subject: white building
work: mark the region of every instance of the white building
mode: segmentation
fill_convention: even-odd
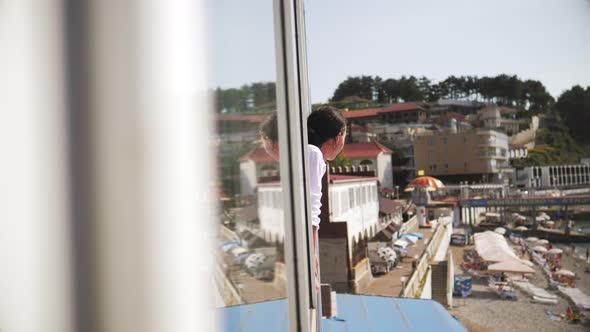
[[[367,142],[365,143],[351,143],[344,146],[343,153],[351,162],[353,166],[368,166],[376,172],[378,181],[382,187],[393,188],[393,171],[391,161],[392,151],[378,142]],[[263,148],[258,147],[251,150],[240,158],[240,169],[241,195],[250,195],[255,193],[256,186],[261,177],[267,177],[277,175],[278,169],[278,164],[267,154]]]
[[[331,174],[329,183],[330,211],[331,220],[337,222],[348,222],[349,245],[365,236],[372,237],[381,230],[379,222],[379,202],[377,184],[377,178],[369,176],[356,176],[336,174]],[[272,181],[267,183],[259,183],[257,192],[258,196],[258,214],[260,225],[260,235],[267,241],[272,242],[277,241],[282,242],[284,238],[282,199],[282,190],[278,181]]]
[[[370,142],[366,143],[351,143],[345,145],[342,152],[347,158],[351,160],[353,166],[369,166],[376,171],[377,178],[381,187],[393,188],[393,170],[391,161],[392,151],[378,142]]]
[[[278,163],[269,156],[263,148],[258,147],[248,152],[239,159],[240,165],[240,180],[241,188],[240,193],[243,195],[250,195],[254,194],[259,180],[259,178],[277,175],[279,170]]]
[[[330,174],[329,194],[330,200],[330,220],[336,222],[346,222],[348,227],[348,242],[352,253],[352,245],[364,237],[371,238],[381,230],[379,220],[379,201],[377,183],[377,178],[373,177],[366,177],[335,174]]]
[[[572,187],[590,184],[590,164],[578,164],[576,165],[535,166],[520,168],[515,170],[513,181],[517,187],[531,188],[544,188],[567,187]]]

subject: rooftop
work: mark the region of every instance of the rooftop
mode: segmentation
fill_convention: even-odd
[[[367,176],[351,175],[331,174],[330,175],[330,183],[341,182],[350,182],[362,180],[375,180],[378,179],[374,176]]]
[[[407,102],[405,103],[400,103],[392,104],[384,106],[380,112],[381,113],[385,113],[402,111],[417,110],[422,110],[422,109],[417,103],[413,102]]]
[[[350,158],[373,157],[378,155],[381,153],[393,153],[390,149],[377,142],[369,142],[367,143],[355,143],[345,144],[343,149],[343,153],[346,157]]]
[[[367,109],[357,110],[347,111],[343,111],[341,114],[347,119],[357,118],[368,117],[376,116],[381,109],[382,108],[369,108]]]
[[[437,302],[429,300],[346,294],[336,294],[337,316],[331,319],[321,319],[321,331],[396,331],[400,332],[411,331],[436,331],[441,332],[468,331],[465,327]],[[224,323],[223,331],[288,331],[287,299],[281,299],[251,304],[233,306],[219,309],[221,319]]]
[[[382,197],[381,200],[380,208],[380,212],[385,214],[389,214],[396,210],[397,209],[402,209],[404,205],[401,203],[394,200]]]

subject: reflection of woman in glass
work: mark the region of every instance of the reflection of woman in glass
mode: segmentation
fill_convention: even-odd
[[[322,191],[322,179],[326,171],[326,161],[333,160],[340,152],[344,145],[346,134],[346,121],[336,108],[325,106],[311,113],[307,120],[308,132],[308,156],[310,167],[309,181],[310,185],[311,218],[313,230],[313,238],[315,267],[314,272],[316,280],[316,290],[319,291],[318,259],[317,246],[317,232],[319,228]],[[277,122],[276,113],[272,113],[261,125],[260,132],[262,143],[267,153],[275,160],[279,161],[279,152]]]

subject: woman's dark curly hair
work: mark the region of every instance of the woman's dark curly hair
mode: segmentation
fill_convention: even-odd
[[[308,143],[320,147],[327,141],[344,132],[346,125],[346,121],[345,119],[336,108],[329,106],[323,106],[312,112],[307,119],[308,139]]]

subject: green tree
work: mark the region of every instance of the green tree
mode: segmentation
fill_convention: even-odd
[[[344,155],[345,154],[341,151],[333,160],[329,162],[329,166],[332,167],[339,167],[352,166],[352,163],[350,159]]]
[[[340,83],[335,91],[333,96],[330,101],[334,102],[337,101],[341,101],[347,97],[351,97],[356,96],[367,100],[372,101],[377,94],[378,87],[376,86],[375,81],[377,78],[377,82],[382,81],[378,76],[376,79],[370,76],[361,76],[359,77],[349,77],[344,81]]]
[[[585,89],[578,85],[577,85],[561,94],[555,106],[555,108],[568,127],[573,137],[582,142],[586,143],[590,143],[590,136],[588,133],[588,128],[590,121],[590,87],[586,87]]]

